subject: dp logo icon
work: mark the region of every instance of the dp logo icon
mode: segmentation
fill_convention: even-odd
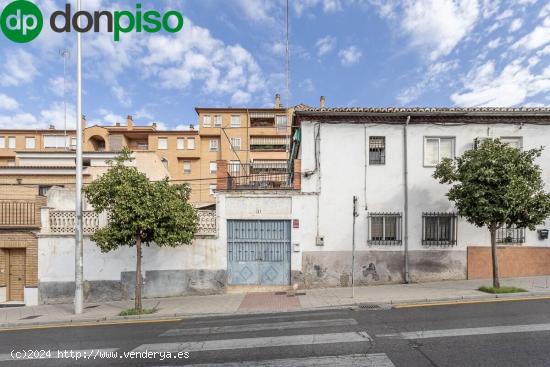
[[[4,9],[0,17],[0,27],[5,36],[12,41],[19,43],[26,43],[31,41],[39,35],[43,26],[43,17],[39,8],[32,2],[25,0],[16,0],[7,5]]]

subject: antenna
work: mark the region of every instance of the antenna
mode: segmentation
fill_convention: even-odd
[[[288,116],[289,112],[290,102],[289,79],[290,79],[290,63],[289,40],[289,0],[286,0],[286,45],[285,49],[286,65],[286,71],[285,75],[286,83],[286,105],[287,125],[286,130],[287,128],[287,151],[289,159],[289,163],[291,158],[290,155],[291,154],[290,149],[291,141],[290,134],[288,131],[288,122],[292,118]]]
[[[60,49],[59,51],[59,55],[63,57],[63,88],[64,110],[64,134],[66,142],[65,144],[67,148],[68,145],[67,138],[67,90],[66,86],[67,82],[66,69],[67,65],[67,61],[70,55],[68,49]]]

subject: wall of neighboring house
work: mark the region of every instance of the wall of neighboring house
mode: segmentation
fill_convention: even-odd
[[[316,247],[312,242],[303,247],[302,270],[306,276],[310,276],[312,286],[343,285],[351,270],[352,222],[352,199],[354,195],[358,196],[359,215],[356,219],[356,247],[357,251],[356,276],[360,283],[400,282],[404,280],[404,243],[389,245],[369,244],[369,213],[384,212],[404,213],[403,134],[403,125],[379,124],[317,124],[305,121],[302,125],[301,165],[305,174],[302,178],[302,191],[306,193],[319,193],[319,213],[312,205],[311,216],[319,216],[319,236],[324,237],[324,247]],[[524,150],[547,145],[547,137],[550,133],[550,126],[537,125],[481,124],[455,125],[414,124],[409,126],[408,136],[409,204],[409,261],[410,281],[423,281],[467,278],[467,247],[474,245],[488,246],[490,242],[488,230],[474,227],[461,218],[457,218],[457,244],[448,246],[426,246],[422,241],[423,222],[422,217],[424,212],[453,213],[455,209],[445,196],[449,187],[439,184],[432,176],[434,168],[424,166],[425,137],[454,137],[456,156],[470,149],[475,137],[521,137]],[[386,140],[385,148],[386,162],[382,165],[369,164],[368,144],[370,136],[384,136]],[[550,240],[539,240],[537,232],[526,230],[524,248],[550,245]],[[544,179],[550,192],[550,149],[546,149],[538,161],[544,171]],[[319,170],[315,166],[315,138],[319,125]],[[549,228],[550,220],[546,221],[540,228]]]
[[[195,238],[193,245],[174,248],[161,248],[154,246],[144,248],[142,262],[144,281],[144,297],[163,297],[196,294],[216,294],[224,291],[226,275],[224,262],[225,248],[215,236]],[[48,224],[43,226],[38,241],[38,273],[40,301],[46,303],[71,302],[74,292],[74,234],[71,227],[63,228],[51,221],[52,216],[70,218],[74,213],[63,213],[74,209],[74,191],[54,187],[47,193],[48,207],[41,210],[43,221],[48,219]],[[132,298],[134,294],[135,278],[135,248],[123,248],[103,254],[91,239],[85,228],[84,247],[85,297],[87,301],[114,300]],[[98,218],[99,225],[105,223],[104,215]],[[89,216],[85,213],[85,223],[93,223],[86,220]],[[89,206],[85,205],[84,210],[90,210]]]

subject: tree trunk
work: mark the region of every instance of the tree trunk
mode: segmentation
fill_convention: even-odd
[[[141,240],[140,236],[136,236],[136,270],[135,293],[135,309],[141,311],[142,309],[142,276],[141,267],[142,249]]]
[[[490,226],[491,244],[492,259],[493,277],[493,287],[496,288],[500,288],[499,274],[498,263],[497,249],[496,242],[496,232],[497,228],[494,224]]]

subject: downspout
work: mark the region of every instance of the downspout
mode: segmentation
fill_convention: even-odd
[[[367,180],[368,160],[368,149],[367,145],[368,141],[367,136],[367,127],[365,123],[364,128],[364,202],[364,207],[366,212],[368,210],[367,191]]]
[[[408,198],[408,143],[408,127],[410,120],[410,115],[408,115],[404,126],[403,135],[403,142],[404,172],[404,213],[403,217],[404,223],[404,282],[409,284],[409,264],[408,241],[408,209],[409,205]]]

